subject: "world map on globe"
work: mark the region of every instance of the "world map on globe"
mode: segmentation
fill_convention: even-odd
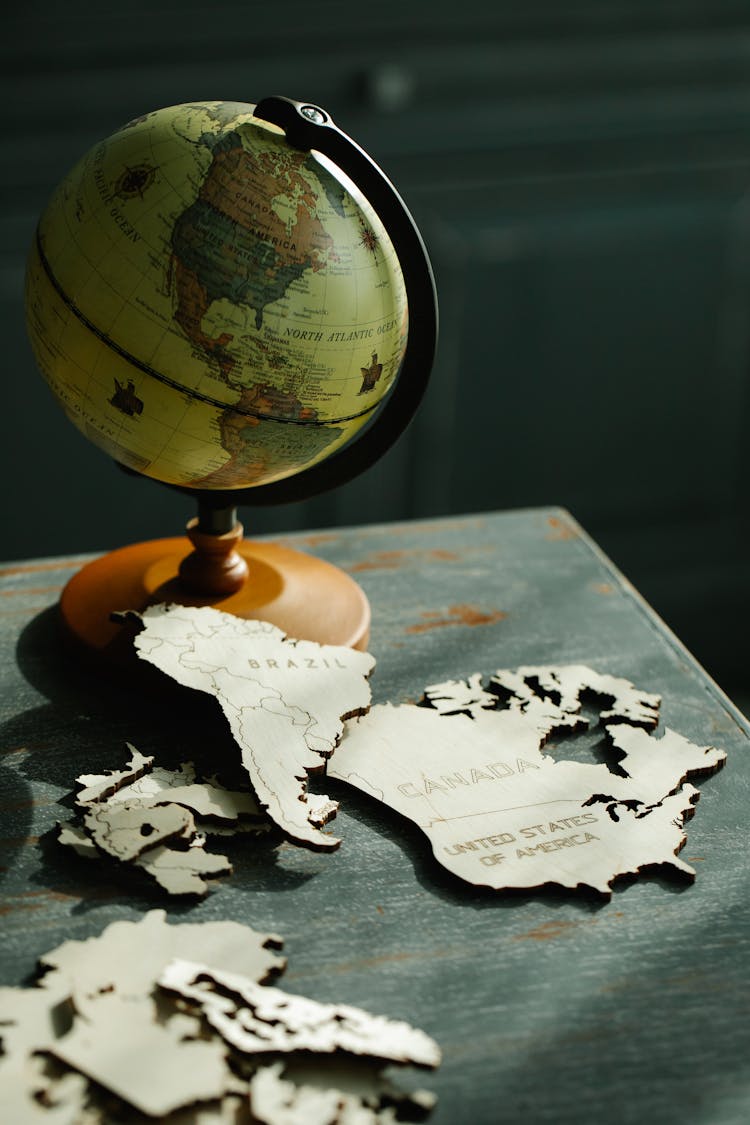
[[[58,187],[40,220],[27,268],[26,301],[28,330],[37,363],[69,418],[88,438],[123,465],[168,483],[201,489],[237,489],[278,481],[317,463],[347,443],[371,417],[397,377],[407,342],[408,314],[403,275],[386,230],[357,187],[313,154],[291,148],[278,127],[255,118],[249,104],[210,102],[169,107],[138,118],[95,146]]]

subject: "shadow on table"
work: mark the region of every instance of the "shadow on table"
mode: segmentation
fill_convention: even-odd
[[[183,688],[150,666],[135,664],[133,671],[121,672],[69,649],[59,627],[55,607],[37,616],[22,632],[17,647],[18,666],[27,681],[50,701],[16,716],[0,728],[1,745],[23,747],[23,757],[10,773],[15,784],[14,799],[28,810],[24,828],[19,827],[13,834],[27,836],[31,820],[30,807],[36,794],[40,805],[36,821],[44,823],[40,843],[41,868],[30,877],[31,881],[82,900],[72,912],[85,912],[105,900],[120,898],[125,891],[144,909],[168,902],[171,910],[194,907],[196,896],[168,896],[142,872],[103,858],[96,862],[79,856],[56,842],[56,822],[74,817],[76,778],[80,773],[102,773],[122,767],[129,758],[128,744],[170,769],[190,760],[201,776],[217,775],[230,788],[247,785],[232,735],[213,697]],[[283,836],[273,831],[266,836],[254,837],[252,849],[247,847],[247,836],[221,837],[209,842],[211,852],[227,855],[235,870],[232,883],[240,889],[289,890],[313,878],[314,870],[288,870],[281,865],[277,853]],[[52,786],[52,800],[44,791]]]
[[[238,754],[229,730],[212,697],[184,688],[148,665],[134,660],[132,668],[120,669],[71,647],[60,629],[54,607],[33,619],[19,636],[16,657],[23,677],[50,702],[18,716],[7,725],[12,737],[25,736],[35,778],[72,788],[76,773],[118,768],[125,760],[127,742],[145,754],[156,754],[160,765],[169,766],[197,757],[201,767],[244,776],[240,766],[231,770]]]
[[[3,741],[28,748],[20,771],[33,783],[46,782],[70,794],[61,803],[74,809],[75,776],[83,772],[102,772],[122,766],[128,754],[127,744],[156,757],[160,765],[173,768],[181,762],[192,761],[204,776],[218,771],[224,784],[240,786],[246,781],[234,741],[214,698],[182,687],[150,666],[138,663],[125,673],[68,647],[59,625],[55,607],[35,617],[22,632],[17,649],[18,664],[25,678],[51,702],[12,719],[2,731]],[[608,900],[592,891],[546,887],[541,889],[499,891],[469,885],[439,864],[425,835],[407,819],[363,793],[326,776],[311,783],[311,790],[322,789],[340,801],[350,816],[361,821],[381,837],[396,844],[406,856],[421,887],[453,905],[474,910],[507,910],[540,900],[553,909],[573,904],[582,914],[595,915]],[[283,890],[300,884],[315,874],[279,868],[276,852],[281,837],[274,835],[272,841],[247,848],[221,839],[212,850],[232,853],[243,872],[237,888]],[[45,852],[46,876],[62,878],[73,859],[80,868],[91,862],[77,857],[57,859],[58,846]],[[651,874],[669,894],[681,894],[690,883],[677,875],[666,878],[657,871]],[[637,877],[625,877],[615,883],[616,892],[627,887]]]
[[[0,793],[2,797],[3,816],[2,821],[2,836],[0,836],[0,885],[5,881],[14,869],[17,858],[24,848],[34,841],[30,834],[32,825],[33,797],[31,789],[12,762],[13,752],[13,743],[7,752],[10,761],[0,761]]]

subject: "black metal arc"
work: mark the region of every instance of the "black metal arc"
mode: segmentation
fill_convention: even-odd
[[[351,480],[375,463],[398,440],[415,413],[429,381],[437,343],[438,321],[437,296],[431,264],[420,233],[406,205],[384,172],[355,142],[336,126],[326,111],[306,103],[275,96],[264,99],[253,108],[255,117],[283,128],[288,143],[299,150],[320,152],[345,174],[365,196],[387,230],[403,272],[409,316],[407,344],[397,380],[369,426],[349,444],[319,463],[280,481],[234,490],[179,489],[197,497],[202,505],[219,508],[242,504],[262,506],[304,500]]]

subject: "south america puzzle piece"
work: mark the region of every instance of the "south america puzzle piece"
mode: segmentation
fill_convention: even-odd
[[[241,619],[214,609],[160,605],[147,608],[142,615],[143,630],[134,638],[138,657],[152,664],[184,686],[212,694],[221,707],[240,750],[241,759],[260,804],[277,826],[296,843],[322,850],[334,849],[341,842],[318,827],[330,814],[321,815],[321,799],[308,800],[307,775],[321,771],[341,738],[344,719],[367,712],[371,699],[368,679],[375,662],[373,656],[346,648],[287,638],[281,630],[267,622]]]

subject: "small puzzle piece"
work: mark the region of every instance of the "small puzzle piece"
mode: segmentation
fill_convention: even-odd
[[[76,800],[82,821],[59,824],[58,841],[85,858],[101,858],[102,852],[119,862],[143,869],[166,892],[176,895],[205,895],[209,889],[205,878],[232,873],[232,866],[227,857],[205,851],[205,836],[267,832],[271,827],[251,792],[226,789],[214,779],[198,783],[194,765],[189,761],[172,770],[154,766],[154,757],[145,757],[128,744],[132,757],[125,769],[80,776],[77,781],[81,789]],[[327,798],[319,798],[321,818],[332,814]]]
[[[174,895],[204,895],[209,888],[204,879],[232,873],[232,866],[227,856],[206,852],[201,845],[194,845],[185,850],[178,850],[164,846],[155,847],[138,857],[136,864],[150,875],[164,890]]]
[[[88,809],[82,819],[85,831],[102,851],[121,861],[137,860],[148,849],[179,837],[186,839],[195,833],[195,824],[191,812],[178,805],[154,805],[136,800],[132,800],[113,805],[98,805]]]

